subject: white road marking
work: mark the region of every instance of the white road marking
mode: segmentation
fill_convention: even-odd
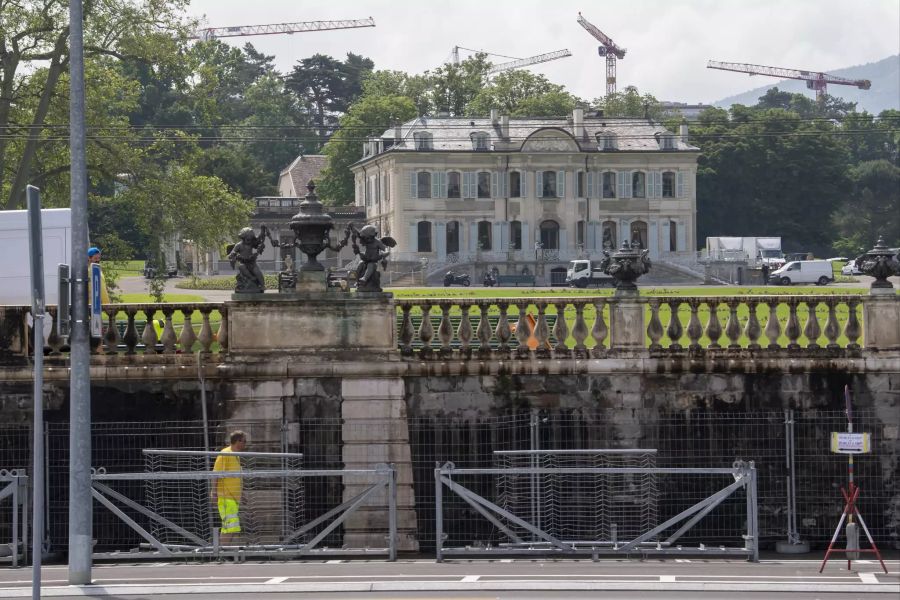
[[[264,582],[267,584],[278,584],[282,583],[288,579],[288,577],[274,577]]]
[[[879,583],[879,582],[874,573],[858,573],[859,578],[863,583],[870,584],[875,584]]]
[[[479,580],[480,576],[476,575],[470,575],[462,578],[461,582],[468,583],[476,582]]]
[[[503,563],[512,563],[513,561],[513,559],[502,559],[498,562]]]
[[[676,577],[673,575],[661,575],[658,580],[662,583],[676,583]]]
[[[691,560],[689,559],[675,559],[675,562],[678,563],[691,563]]]
[[[342,564],[344,561],[337,559],[331,559],[333,560],[329,560],[324,564]]]

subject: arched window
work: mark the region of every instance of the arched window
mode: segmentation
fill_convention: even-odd
[[[609,171],[602,174],[602,198],[616,198],[616,173]]]
[[[488,221],[480,221],[477,228],[478,240],[478,247],[482,250],[492,250],[492,224]]]
[[[470,138],[472,142],[473,150],[480,151],[487,151],[489,148],[489,135],[485,132],[474,132],[470,134]]]
[[[458,253],[460,249],[460,225],[458,221],[449,221],[446,226],[446,250],[448,254]]]
[[[432,252],[432,232],[431,223],[427,221],[420,221],[418,224],[418,252]]]
[[[642,198],[646,197],[646,173],[639,171],[632,172],[632,196],[636,198]]]
[[[634,221],[631,225],[631,243],[633,247],[636,243],[639,248],[644,249],[648,247],[648,230],[647,223],[642,221]]]
[[[432,176],[430,172],[424,171],[417,172],[417,198],[432,198],[431,178]]]
[[[559,225],[556,221],[550,220],[544,220],[540,226],[540,241],[544,250],[559,250]]]
[[[477,198],[491,198],[491,172],[482,171],[477,173]]]
[[[432,134],[425,132],[415,132],[413,136],[414,138],[415,149],[419,151],[433,150],[433,145]]]
[[[461,198],[461,174],[458,172],[449,172],[447,175],[448,186],[447,191],[447,198]]]
[[[604,249],[616,250],[617,246],[617,224],[613,221],[606,221],[602,223],[602,234],[601,247]]]
[[[518,171],[511,171],[509,174],[509,197],[516,198],[522,197],[522,188],[521,184],[522,180],[522,174]]]
[[[667,171],[662,173],[662,197],[667,198],[675,198],[676,173],[669,171]]]
[[[510,250],[522,250],[522,223],[519,221],[512,221],[510,224]]]

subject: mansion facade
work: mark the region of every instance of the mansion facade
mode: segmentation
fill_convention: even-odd
[[[634,240],[655,259],[693,254],[696,247],[696,172],[699,149],[687,143],[687,126],[683,124],[678,136],[646,119],[587,117],[577,108],[570,118],[512,119],[493,111],[489,119],[418,117],[365,142],[363,158],[353,165],[356,207],[365,209],[367,221],[398,241],[398,254],[407,259],[467,262],[467,258],[486,253],[514,261],[528,261],[552,251],[554,260],[564,262],[575,257],[597,257],[602,251]]]

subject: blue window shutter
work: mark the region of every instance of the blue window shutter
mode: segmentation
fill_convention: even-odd
[[[557,171],[557,198],[565,198],[565,171]]]
[[[683,221],[676,221],[676,247],[678,251],[684,251],[688,249],[686,243],[686,227]]]
[[[558,234],[558,238],[559,250],[568,250],[567,243],[567,231],[563,229],[559,229]]]
[[[527,197],[527,189],[528,171],[520,171],[520,195],[523,199]]]
[[[533,247],[533,243],[530,238],[529,227],[528,221],[521,221],[521,230],[522,250],[529,250]]]
[[[536,198],[543,198],[543,171],[536,171],[535,177],[536,179]]]
[[[497,221],[492,224],[493,231],[492,234],[492,250],[497,251],[501,250],[502,243],[502,239],[503,223],[498,221]]]
[[[446,223],[442,222],[437,222],[435,225],[435,232],[436,242],[437,258],[442,261],[446,256]]]
[[[595,172],[587,171],[585,175],[587,182],[586,181],[587,189],[587,197],[591,198],[595,197]]]
[[[491,197],[496,198],[500,197],[498,179],[498,172],[491,172]]]
[[[584,242],[586,250],[594,250],[596,243],[596,232],[595,228],[596,226],[595,222],[591,221],[585,223],[585,238]]]
[[[632,197],[633,193],[633,172],[625,172],[625,193],[624,197],[628,198]]]
[[[411,170],[410,175],[410,185],[409,192],[410,198],[417,198],[417,172]]]
[[[499,251],[507,251],[509,248],[509,235],[510,227],[509,222],[501,222],[501,233],[499,239]]]
[[[414,223],[409,226],[409,238],[408,243],[410,252],[418,252],[418,225]]]
[[[678,171],[677,176],[677,186],[676,197],[681,198],[685,197],[685,173],[681,171]]]

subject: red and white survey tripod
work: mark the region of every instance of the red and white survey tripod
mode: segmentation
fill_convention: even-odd
[[[853,428],[851,399],[849,386],[845,386],[846,413],[848,421],[848,429],[846,434],[836,432],[832,434],[832,452],[848,454],[848,476],[849,482],[847,488],[841,487],[841,492],[845,502],[843,512],[827,550],[819,572],[823,571],[832,553],[845,553],[847,557],[847,569],[851,569],[852,560],[860,554],[866,553],[875,554],[886,574],[889,572],[856,504],[860,494],[860,488],[854,483],[854,454],[869,452],[869,435],[865,433],[854,433]],[[848,527],[846,531],[847,549],[833,548],[843,525],[846,518]],[[859,547],[859,533],[854,520],[854,516],[862,528],[870,544],[870,548],[864,549]]]

